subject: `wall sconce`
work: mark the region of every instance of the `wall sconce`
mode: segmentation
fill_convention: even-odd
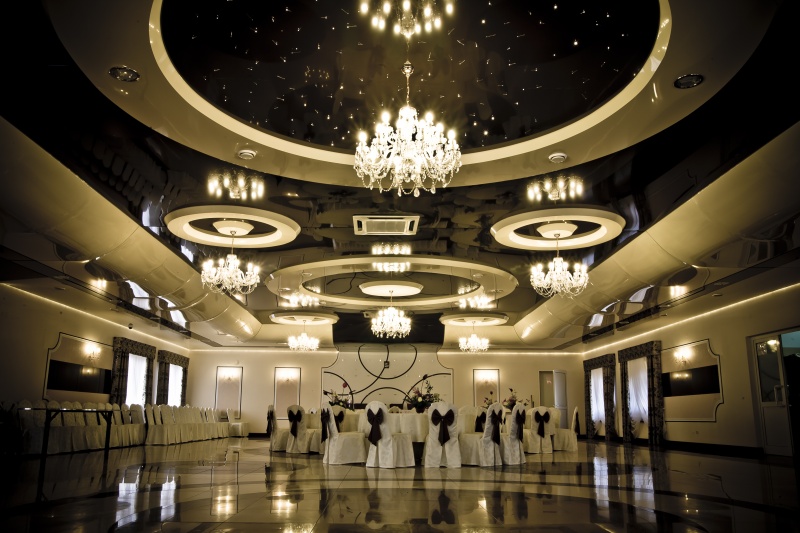
[[[85,357],[89,365],[93,365],[97,363],[100,353],[100,348],[97,344],[93,343],[84,343],[84,349]]]
[[[676,362],[680,368],[685,368],[689,363],[690,357],[691,359],[692,352],[690,348],[682,348],[675,351],[675,358]]]
[[[475,370],[475,377],[479,384],[484,385],[494,385],[497,381],[497,370]]]
[[[276,380],[286,383],[290,383],[299,381],[299,369],[295,368],[276,368]]]

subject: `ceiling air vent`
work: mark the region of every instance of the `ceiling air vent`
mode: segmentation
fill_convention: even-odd
[[[382,215],[353,215],[354,231],[355,235],[415,235],[417,231],[420,215],[414,215],[390,216]]]

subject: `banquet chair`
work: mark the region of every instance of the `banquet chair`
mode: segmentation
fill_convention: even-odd
[[[414,467],[414,461],[413,447],[410,434],[391,433],[388,422],[388,410],[384,402],[376,400],[368,403],[366,407],[367,426],[365,430],[365,434],[370,444],[366,463],[367,467],[391,468],[400,467]]]
[[[526,414],[524,406],[519,403],[517,403],[506,418],[506,421],[509,428],[508,433],[501,435],[501,451],[502,461],[504,465],[514,465],[525,464],[525,460],[523,444],[523,433]]]
[[[285,452],[286,450],[289,434],[289,428],[282,428],[278,426],[275,411],[271,404],[268,409],[268,418],[271,419],[272,431],[270,438],[270,451],[278,451]]]
[[[334,419],[336,426],[338,432],[358,432],[357,427],[344,427],[344,421],[346,417],[346,411],[344,407],[340,405],[332,405],[331,407],[332,415]]]
[[[481,440],[483,436],[483,432],[486,419],[486,413],[485,409],[481,407],[468,405],[459,408],[457,417],[458,433],[458,438],[462,465],[474,465],[479,466],[481,463]]]
[[[487,418],[483,435],[481,439],[481,449],[480,466],[484,467],[491,466],[502,465],[501,443],[500,432],[503,419],[503,405],[499,402],[494,402],[487,410]]]
[[[461,468],[461,453],[459,444],[458,423],[458,416],[456,406],[443,401],[432,403],[428,410],[429,428],[424,447],[423,460],[424,467],[436,468],[443,466],[450,468]]]
[[[571,418],[571,423],[569,428],[556,428],[553,437],[553,451],[568,451],[572,452],[577,451],[577,440],[576,423],[578,415],[578,408],[576,405]]]
[[[325,402],[320,410],[321,433],[320,437],[321,447],[324,452],[323,464],[337,465],[342,464],[366,463],[367,455],[366,440],[363,433],[357,431],[339,432],[341,421],[338,422],[329,402]]]
[[[525,443],[525,453],[552,453],[553,449],[550,434],[551,430],[550,419],[551,417],[547,407],[539,406],[530,410],[532,424],[530,432],[530,440]]]
[[[287,408],[287,414],[290,424],[289,435],[287,439],[286,452],[292,454],[303,453],[307,454],[313,452],[318,453],[320,439],[319,430],[315,429],[311,429],[307,427],[307,416],[305,410],[302,406],[294,404]]]

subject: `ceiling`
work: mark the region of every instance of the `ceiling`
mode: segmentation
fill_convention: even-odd
[[[791,2],[724,1],[570,2],[530,7],[519,2],[456,3],[439,30],[406,39],[373,29],[357,3],[327,2],[188,1],[106,2],[99,0],[20,2],[9,8],[19,30],[1,36],[8,56],[3,116],[2,279],[15,287],[123,323],[144,322],[183,346],[286,346],[286,334],[305,325],[328,347],[339,341],[384,342],[368,333],[368,319],[390,299],[365,293],[360,285],[382,281],[414,283],[420,293],[391,299],[413,317],[411,342],[436,342],[452,348],[471,325],[479,326],[494,349],[560,350],[655,316],[691,300],[708,298],[760,276],[793,282],[797,277],[799,195],[794,184],[799,112],[784,63],[798,6]],[[357,132],[370,129],[384,107],[395,113],[404,102],[405,79],[399,68],[407,58],[414,64],[409,99],[421,111],[430,110],[457,133],[463,164],[447,187],[416,197],[367,189],[352,169]],[[589,267],[590,287],[575,299],[539,297],[529,284],[530,265],[553,258],[555,243],[538,237],[537,227],[553,221],[574,221],[578,227],[574,241],[560,242],[561,255]],[[263,284],[242,300],[207,292],[199,280],[202,261],[230,251],[231,239],[214,231],[213,221],[246,220],[255,226],[250,235],[233,239],[239,256],[260,266]],[[266,194],[261,200],[218,199],[208,194],[207,178],[228,171],[263,178]],[[580,200],[534,202],[526,194],[534,178],[580,176],[586,189]],[[414,236],[357,235],[356,216],[419,216]],[[377,265],[396,259],[371,255],[370,246],[377,241],[409,243],[413,251],[403,272],[388,274]],[[460,309],[463,290],[492,300],[487,310]],[[286,296],[295,292],[320,298],[318,308],[291,307]],[[115,65],[135,69],[141,78],[125,83],[108,74]],[[686,90],[674,82],[686,74],[702,74],[704,83]],[[150,298],[136,298],[127,281],[143,286]],[[554,152],[567,155],[561,164],[550,161]],[[175,322],[172,310],[179,310],[188,323]],[[255,154],[251,160],[238,157],[243,149]]]

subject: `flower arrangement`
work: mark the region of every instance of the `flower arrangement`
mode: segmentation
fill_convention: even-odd
[[[493,397],[493,391],[489,391],[489,396],[484,398],[483,404],[481,406],[484,408],[488,409],[495,401]]]
[[[421,387],[414,387],[411,391],[405,398],[405,402],[418,411],[421,412],[433,403],[440,401],[440,394],[432,392],[432,386],[425,375],[423,378],[424,380]]]
[[[502,405],[507,409],[512,410],[518,402],[518,398],[517,393],[513,388],[509,388],[510,395],[502,401]],[[523,399],[522,402],[523,406],[527,407],[529,404],[529,399]]]
[[[350,398],[345,391],[348,387],[348,385],[345,381],[342,385],[343,391],[341,395],[334,391],[333,390],[329,392],[325,391],[328,396],[331,405],[338,405],[343,407],[346,409],[352,409],[352,404]]]

